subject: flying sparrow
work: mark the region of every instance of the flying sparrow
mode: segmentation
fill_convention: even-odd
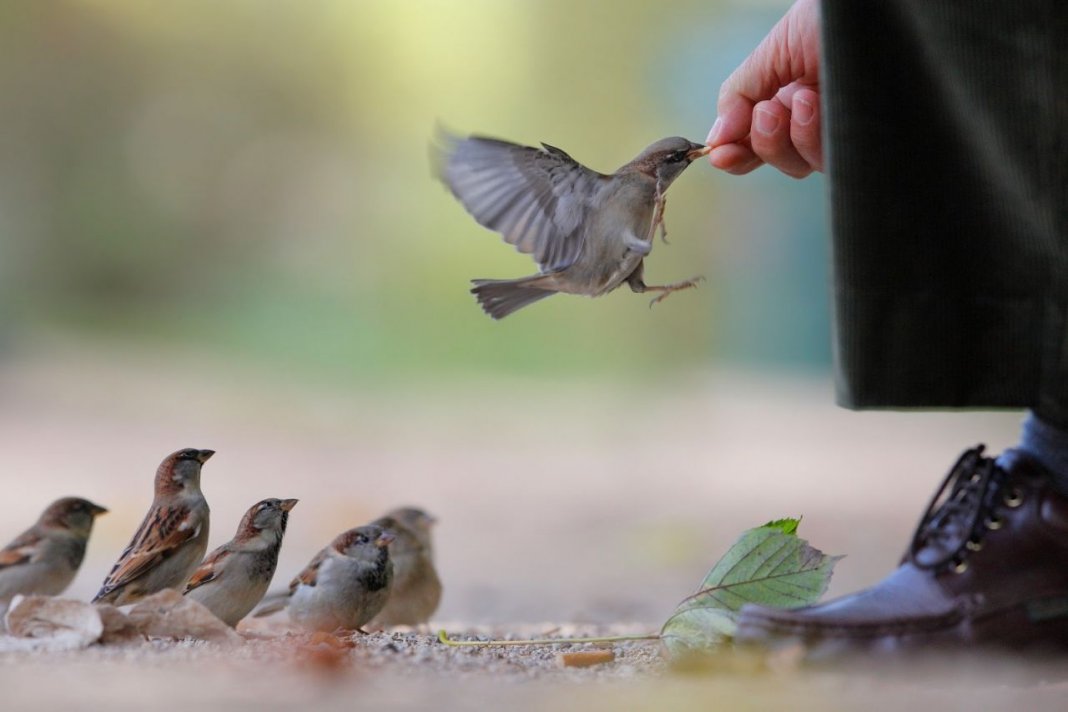
[[[0,551],[0,617],[4,613],[12,598],[18,594],[58,595],[64,591],[74,578],[82,562],[95,517],[108,512],[106,508],[81,498],[67,497],[55,501],[44,510],[35,524],[17,537]]]
[[[700,277],[669,285],[651,286],[643,282],[643,260],[650,252],[658,225],[664,238],[663,217],[666,189],[695,159],[708,153],[709,147],[678,137],[666,138],[652,144],[613,174],[601,174],[580,164],[562,150],[542,143],[543,150],[485,137],[458,138],[443,133],[436,158],[440,178],[478,223],[499,233],[520,252],[531,254],[541,268],[537,275],[513,280],[473,280],[473,292],[488,315],[498,320],[531,303],[558,292],[596,297],[612,291],[625,281],[634,292],[660,292],[651,305],[675,291],[695,286]]]
[[[394,534],[375,525],[366,525],[343,532],[313,558],[301,573],[291,581],[288,593],[257,611],[256,617],[267,615],[288,606],[290,620],[308,629],[329,632],[339,629],[362,631],[362,627],[383,609],[390,594],[394,566],[390,559],[389,545],[394,539]]]
[[[433,554],[431,542],[431,529],[437,520],[421,509],[405,506],[394,510],[372,523],[393,533],[396,538],[390,549],[390,557],[394,566],[393,582],[389,598],[384,608],[371,622],[372,626],[419,625],[427,623],[439,605],[442,593],[442,585],[433,563]]]
[[[266,591],[275,572],[279,552],[289,513],[298,500],[294,499],[265,499],[249,509],[243,517],[232,540],[216,549],[196,568],[185,589],[185,594],[204,605],[223,621],[233,627],[259,603]]]
[[[104,581],[93,602],[104,602],[119,606],[133,603],[146,596],[166,588],[182,589],[206,552],[209,529],[209,508],[200,488],[201,467],[215,451],[186,448],[171,454],[162,461],[156,472],[154,500],[144,520]]]

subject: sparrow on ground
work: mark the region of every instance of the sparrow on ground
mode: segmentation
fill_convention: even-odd
[[[643,282],[643,259],[650,253],[657,226],[664,239],[663,216],[666,189],[695,159],[709,153],[709,147],[678,137],[666,138],[652,144],[613,174],[601,174],[580,164],[562,150],[544,143],[540,149],[484,137],[459,138],[443,133],[435,156],[439,177],[479,224],[498,232],[520,252],[532,254],[541,269],[537,275],[511,280],[473,280],[475,294],[484,311],[496,320],[558,291],[594,297],[610,292],[626,281],[634,292],[660,292],[651,305],[675,291],[694,287],[701,277],[669,285],[651,286]]]
[[[289,513],[299,500],[293,499],[272,499],[261,501],[248,510],[241,520],[234,538],[208,555],[192,575],[185,588],[185,594],[204,605],[223,621],[233,627],[257,605],[264,595],[275,572],[281,543],[285,532]]]
[[[387,603],[380,613],[371,621],[371,625],[383,627],[402,625],[416,626],[427,623],[439,605],[442,593],[442,584],[434,566],[431,539],[431,529],[436,519],[419,508],[405,507],[394,510],[372,523],[393,533],[396,538],[390,549],[390,557],[394,567],[393,583]]]
[[[92,603],[103,602],[119,606],[133,603],[146,596],[166,588],[181,590],[206,553],[209,530],[209,508],[200,488],[201,467],[215,451],[186,448],[167,456],[157,469],[154,486],[154,500],[144,520],[104,581]]]
[[[64,591],[74,578],[82,562],[95,517],[108,512],[106,508],[81,498],[67,497],[55,501],[44,510],[35,524],[17,537],[0,551],[0,618],[16,594],[58,595]]]
[[[363,631],[362,627],[383,609],[389,596],[394,573],[388,546],[395,540],[392,533],[376,525],[366,525],[343,532],[313,558],[301,573],[291,581],[288,592],[261,607],[256,613],[257,617],[268,615],[286,606],[291,620],[308,629],[329,632],[339,629]]]

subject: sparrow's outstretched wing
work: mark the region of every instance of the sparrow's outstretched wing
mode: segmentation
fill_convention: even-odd
[[[609,177],[584,167],[563,151],[546,144],[540,149],[484,137],[457,138],[442,132],[436,158],[439,177],[480,224],[499,233],[520,251],[531,254],[544,272],[564,270],[576,261],[583,248],[583,225],[588,217],[593,199]]]

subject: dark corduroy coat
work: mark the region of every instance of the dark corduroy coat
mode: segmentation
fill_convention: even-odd
[[[825,143],[831,190],[835,285],[836,359],[840,403],[850,407],[1029,407],[1051,422],[1068,428],[1068,0],[823,0],[823,86]]]

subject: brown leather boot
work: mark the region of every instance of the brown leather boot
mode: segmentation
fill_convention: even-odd
[[[998,462],[983,456],[983,445],[964,453],[945,479],[922,518],[899,568],[870,589],[821,604],[789,610],[747,606],[741,611],[737,641],[767,643],[802,641],[816,659],[864,649],[875,651],[917,650],[946,646],[961,649],[984,645],[1068,653],[1068,498],[1052,490],[1047,472],[1036,462],[1019,452],[1010,451]]]

